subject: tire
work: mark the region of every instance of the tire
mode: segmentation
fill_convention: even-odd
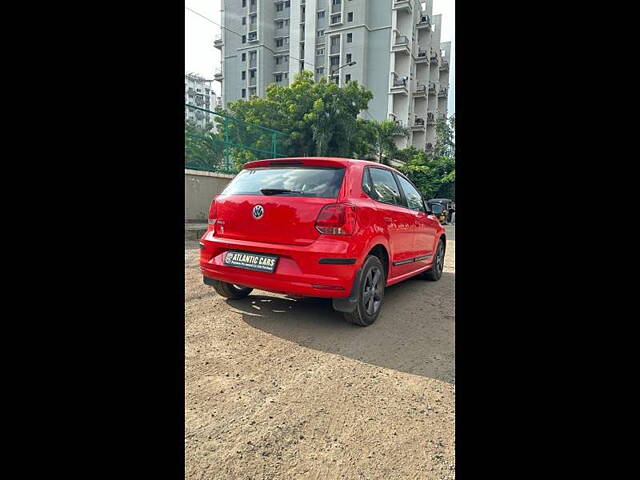
[[[241,299],[246,297],[252,292],[253,288],[239,286],[232,284],[216,280],[213,287],[218,294],[226,298],[235,299]]]
[[[432,268],[426,271],[421,274],[421,278],[431,281],[437,281],[441,278],[443,271],[444,264],[444,260],[446,249],[445,243],[441,238],[438,245],[436,252],[436,257],[434,260]]]
[[[386,283],[386,277],[385,270],[379,258],[370,254],[365,260],[359,285],[355,286],[358,288],[358,297],[355,310],[349,313],[344,313],[345,320],[359,326],[367,326],[373,324],[380,314]]]

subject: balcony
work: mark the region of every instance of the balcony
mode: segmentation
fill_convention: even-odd
[[[416,26],[417,29],[425,29],[431,30],[431,21],[429,16],[425,14],[422,14]]]
[[[402,76],[395,72],[391,72],[391,85],[390,87],[391,93],[400,93],[408,95],[408,76]]]
[[[283,50],[288,51],[289,49],[289,37],[285,37],[279,46],[277,42],[276,44],[275,49],[277,51],[281,51]]]
[[[435,114],[432,112],[427,112],[427,119],[426,123],[428,126],[432,126],[435,125]]]
[[[431,49],[430,62],[433,65],[438,65],[438,54],[432,50]]]
[[[438,91],[438,95],[436,95],[440,98],[444,98],[447,97],[448,93],[448,87],[443,87]]]
[[[426,131],[425,119],[423,117],[415,116],[414,121],[414,122],[410,128],[414,131]]]
[[[405,10],[408,12],[412,12],[412,6],[413,0],[393,0],[393,4],[392,8],[398,10]]]
[[[257,31],[251,31],[248,33],[247,40],[249,42],[253,42],[258,41]]]
[[[449,63],[448,59],[444,58],[441,59],[440,70],[443,71],[449,71]]]
[[[389,113],[389,120],[393,121],[395,124],[403,128],[405,128],[405,126],[401,120],[399,120],[398,116],[394,113]],[[393,135],[396,136],[404,136],[404,133],[400,132],[394,132]]]
[[[428,51],[423,49],[418,49],[418,51],[417,55],[415,59],[415,63],[427,63],[429,60]]]
[[[428,87],[428,93],[431,95],[435,95],[436,93],[436,86],[435,82],[430,81]]]
[[[342,25],[342,14],[340,13],[336,14],[331,15],[330,21],[330,25],[333,26]]]
[[[223,78],[223,74],[222,69],[218,67],[215,72],[214,75],[214,80],[222,82]]]
[[[342,1],[340,0],[333,0],[331,8],[331,14],[337,13],[341,13],[342,11]]]
[[[410,50],[409,38],[404,35],[400,35],[398,31],[395,31],[394,41],[392,50],[395,52],[399,52],[409,54],[411,53]]]
[[[257,12],[257,0],[250,0],[249,5],[249,14],[253,14]]]
[[[257,71],[253,70],[253,75],[249,74],[249,80],[248,85],[251,86],[256,86],[257,80]]]
[[[257,59],[255,55],[249,57],[249,69],[256,68],[257,64]]]
[[[223,43],[222,35],[221,34],[217,34],[214,41],[214,47],[218,49],[222,49]]]
[[[274,13],[274,20],[278,20],[291,18],[290,17],[290,9],[288,8],[284,8],[278,12],[277,9]]]
[[[413,94],[416,97],[425,97],[427,94],[427,87],[425,84],[417,83],[416,88]]]
[[[287,28],[278,28],[274,30],[274,38],[280,38],[289,36],[289,29]]]

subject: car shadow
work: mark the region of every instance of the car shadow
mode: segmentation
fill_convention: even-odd
[[[454,309],[455,273],[445,272],[439,282],[411,279],[387,288],[381,314],[374,324],[364,328],[347,323],[341,314],[333,310],[330,299],[297,298],[254,294],[242,300],[227,300],[228,304],[241,313],[243,319],[248,325],[281,338],[312,349],[340,355],[378,366],[453,383],[455,378],[454,341],[455,324]]]

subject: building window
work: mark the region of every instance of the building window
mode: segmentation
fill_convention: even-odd
[[[246,89],[243,88],[241,91],[241,96],[242,98],[246,98]]]
[[[347,74],[346,76],[345,74],[345,83],[349,82],[350,80],[351,82],[351,74]]]
[[[246,35],[242,35],[242,42],[243,44],[246,43]]]
[[[241,74],[241,79],[244,80],[246,79],[246,71],[242,71]]]
[[[246,7],[246,0],[242,0],[242,6],[243,8]]]
[[[316,73],[321,74],[323,74],[324,70],[324,67],[319,67],[317,68],[316,69]]]
[[[285,8],[290,8],[290,1],[288,0],[286,1],[285,2]]]
[[[350,63],[352,58],[352,54],[347,54],[346,57],[346,63]]]
[[[300,61],[299,70],[302,71],[304,70],[304,61]]]
[[[317,14],[317,18],[320,19],[325,18],[325,11],[319,11]]]
[[[242,53],[242,60],[243,62],[246,61],[246,53]]]
[[[276,74],[275,75],[275,81],[277,82],[281,82],[282,80],[282,73],[278,73]]]
[[[256,70],[254,69],[255,70],[250,70],[250,78],[255,78],[256,74]]]
[[[276,39],[276,47],[282,47],[283,45],[283,39]]]
[[[324,30],[318,30],[317,33],[317,37],[323,37],[324,35]]]
[[[282,11],[284,7],[282,3],[278,3],[276,6],[276,11]]]
[[[319,48],[316,53],[319,57],[320,56],[324,55],[324,48]]]
[[[353,20],[353,12],[349,12],[348,15],[348,22],[352,22]]]
[[[242,17],[242,25],[246,25],[246,17]]]
[[[347,43],[352,43],[352,33],[348,33],[347,36]]]

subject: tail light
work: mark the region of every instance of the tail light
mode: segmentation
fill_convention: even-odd
[[[211,203],[209,208],[208,219],[208,231],[213,231],[215,234],[215,226],[217,219],[217,210],[215,198],[214,198]]]
[[[355,206],[343,203],[337,203],[324,206],[319,213],[315,225],[317,231],[323,234],[340,235],[350,235],[355,232],[356,224],[356,219]]]

